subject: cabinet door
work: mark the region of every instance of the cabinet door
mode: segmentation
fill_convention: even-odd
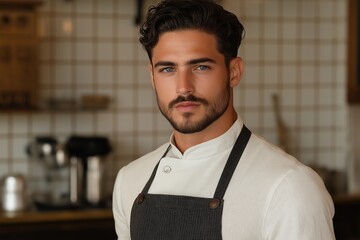
[[[359,38],[360,30],[360,3],[356,0],[349,0],[349,6],[348,11],[349,9],[348,32],[348,81],[347,85],[348,101],[350,103],[360,103],[360,36]]]

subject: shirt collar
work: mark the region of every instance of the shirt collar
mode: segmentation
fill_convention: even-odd
[[[236,140],[243,126],[243,121],[238,117],[232,126],[223,134],[218,137],[194,146],[188,149],[182,154],[179,150],[174,143],[174,137],[172,133],[170,140],[171,148],[167,156],[176,158],[181,159],[198,159],[207,158],[211,157],[228,149],[233,147]]]

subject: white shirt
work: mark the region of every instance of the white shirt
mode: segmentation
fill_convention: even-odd
[[[229,185],[224,197],[224,207],[222,219],[222,235],[224,240],[241,239],[278,239],[291,240],[301,239],[328,240],[335,239],[332,221],[334,214],[334,208],[332,200],[319,176],[312,170],[281,150],[255,135],[252,134]],[[228,157],[243,125],[239,118],[228,131],[220,136],[207,142],[191,147],[182,154],[173,144],[166,157],[161,160],[154,180],[150,188],[149,193],[203,197],[212,198]],[[130,218],[132,205],[136,197],[142,190],[157,163],[169,144],[168,142],[156,150],[134,161],[119,171],[114,187],[113,200],[113,209],[116,230],[119,240],[130,239]]]

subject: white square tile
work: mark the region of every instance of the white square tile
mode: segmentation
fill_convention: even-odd
[[[317,95],[316,89],[312,88],[304,88],[300,89],[300,102],[302,106],[305,106],[310,107],[315,105],[315,99],[316,93]]]
[[[0,176],[3,176],[9,173],[10,169],[9,171],[9,165],[8,163],[4,163],[0,161]]]
[[[320,40],[325,39],[323,40],[328,40],[333,38],[335,34],[334,33],[334,24],[332,22],[326,21],[324,21],[319,23],[319,31],[318,36]]]
[[[169,137],[168,135],[166,141],[168,141],[170,137],[170,134],[172,130],[172,128],[170,124],[166,118],[160,113],[160,110],[158,110],[156,114],[156,124],[155,122],[158,131],[162,132],[167,131],[169,132]]]
[[[260,56],[260,46],[257,44],[249,44],[249,43],[246,45],[244,45],[244,57],[245,61],[259,61],[261,59]]]
[[[153,109],[156,103],[156,98],[154,92],[152,88],[147,88],[149,89],[139,89],[137,92],[137,99],[138,107],[141,108],[146,108]]]
[[[336,82],[335,77],[336,77],[335,73],[336,69],[332,65],[323,63],[320,67],[319,65],[318,69],[319,79],[318,79],[320,83],[325,84],[331,84]]]
[[[302,110],[300,116],[300,125],[303,127],[313,127],[315,122],[315,111],[313,110]]]
[[[279,103],[281,112],[282,111],[284,111],[283,107],[296,107],[294,106],[298,105],[298,90],[296,89],[286,89],[282,91],[278,98]],[[273,99],[269,100],[270,101],[273,103]]]
[[[317,13],[316,12],[317,7],[318,3],[318,1],[301,1],[301,3],[299,7],[301,8],[301,16],[305,18],[315,18]]]
[[[112,38],[113,36],[113,23],[112,19],[102,18],[98,18],[96,21],[97,31],[96,36],[99,38]]]
[[[106,135],[107,134],[112,134],[114,131],[114,115],[110,113],[102,112],[98,112],[100,113],[96,113],[96,127],[98,134]]]
[[[149,58],[146,51],[138,41],[134,41],[136,50],[136,59],[141,62],[143,62],[147,64],[150,63]]]
[[[282,39],[285,40],[293,40],[298,39],[299,30],[299,26],[298,22],[288,22],[284,21],[282,24]]]
[[[116,69],[117,73],[117,79],[115,79],[116,82],[118,86],[125,85],[130,85],[134,83],[134,66],[130,64],[119,64],[121,65],[117,65]]]
[[[69,134],[72,132],[73,126],[73,116],[70,114],[72,113],[57,113],[55,114],[54,125],[54,130],[55,134]]]
[[[278,61],[279,59],[279,51],[280,45],[276,43],[265,43],[264,46],[264,56],[263,60],[266,61]]]
[[[120,109],[133,109],[134,107],[134,91],[130,89],[128,89],[122,88],[117,91],[118,93],[116,99],[116,106]]]
[[[318,96],[319,104],[323,106],[327,106],[336,105],[333,98],[336,91],[330,88],[325,88],[325,87],[323,88],[318,90]]]
[[[261,27],[261,23],[258,21],[251,20],[247,20],[244,24],[244,27],[246,31],[245,40],[247,41],[251,41],[251,39],[259,39],[261,35],[262,37],[263,31],[263,30]],[[243,46],[246,46],[250,43],[248,42]]]
[[[313,148],[315,143],[315,133],[313,131],[305,130],[301,130],[299,133],[300,142],[301,146],[301,148]]]
[[[258,17],[262,15],[262,13],[260,11],[261,8],[259,6],[263,3],[259,3],[262,1],[258,1],[255,0],[251,1],[244,2],[243,9],[244,7],[243,13],[246,15],[243,17]]]
[[[273,21],[266,21],[264,24],[264,38],[267,39],[271,39],[276,40],[280,38],[279,33],[279,27],[280,27],[278,23]]]
[[[24,134],[28,133],[29,129],[29,118],[27,114],[15,114],[17,115],[13,115],[12,123],[11,128],[12,126],[11,132],[17,134]]]
[[[32,125],[31,127],[31,131],[38,134],[49,134],[51,131],[51,123],[50,125],[51,120],[50,116],[51,115],[43,113],[45,114],[36,114],[32,115],[32,119],[31,121]]]
[[[316,28],[316,24],[318,24],[314,21],[305,21],[303,22],[302,22],[300,26],[301,26],[301,31],[299,35],[300,39],[308,40],[312,40],[316,38],[317,38]]]
[[[71,16],[70,15],[68,16],[56,16],[55,19],[55,37],[62,38],[68,38],[72,36],[74,32],[74,22]]]
[[[253,130],[254,132],[256,128],[260,126],[260,121],[259,112],[255,111],[245,111],[247,112],[242,114],[242,118],[247,127],[255,129]]]
[[[113,2],[115,1],[109,0],[101,0],[103,1],[98,1],[97,4],[96,12],[102,14],[110,14],[115,11],[114,10]]]
[[[315,82],[315,74],[317,70],[317,68],[312,64],[306,64],[299,66],[300,68],[300,80],[301,84],[314,84]]]
[[[141,132],[149,132],[153,130],[154,126],[154,117],[152,113],[150,112],[139,112],[138,115],[138,130],[141,135]]]
[[[84,64],[78,63],[76,66],[75,73],[75,77],[76,83],[80,85],[90,85],[94,83],[94,67],[90,64]]]
[[[6,159],[9,158],[9,139],[5,138],[0,138],[0,165],[3,162],[7,162]]]
[[[262,106],[269,109],[273,110],[274,106],[273,101],[273,95],[275,94],[279,95],[279,93],[278,88],[274,86],[275,87],[267,87],[263,90],[262,95],[263,95]]]
[[[76,54],[76,60],[93,60],[94,54],[94,47],[93,43],[89,42],[76,41],[76,49],[75,47]]]
[[[263,112],[264,120],[264,127],[267,128],[274,128],[276,126],[275,115],[273,110],[271,108],[271,111],[265,111]]]
[[[124,0],[118,0],[117,3],[117,7],[116,12],[119,14],[123,14],[125,15],[132,14],[132,17],[135,13],[135,9],[136,3],[135,5],[134,1]],[[145,3],[147,3],[146,1]]]
[[[263,71],[265,78],[264,84],[267,85],[277,85],[279,81],[279,75],[281,67],[277,65],[269,64],[265,64],[263,67]],[[246,69],[245,70],[246,72]],[[251,82],[251,79],[250,80]]]
[[[283,2],[282,11],[283,9],[282,15],[285,17],[294,18],[298,16],[299,1],[285,1]]]
[[[52,82],[51,79],[51,75],[52,73],[51,68],[54,66],[47,63],[41,63],[39,67],[39,78],[38,83],[40,88],[47,86]]]
[[[27,158],[26,149],[27,144],[28,146],[29,140],[29,139],[25,137],[14,137],[11,142],[11,146],[10,144],[11,148],[12,146],[11,153],[12,158],[17,159],[25,159]]]
[[[265,1],[263,2],[264,6],[264,17],[267,18],[275,18],[279,17],[280,13],[279,12],[280,8],[281,10],[280,6],[279,1]]]
[[[93,26],[94,22],[93,18],[86,16],[78,16],[75,20],[75,22],[74,33],[76,37],[85,38],[89,38],[94,36],[94,32],[93,31],[94,27]]]
[[[77,113],[75,116],[75,125],[74,129],[76,134],[93,134],[94,128],[94,119],[93,114],[89,113]]]
[[[318,112],[319,125],[323,127],[334,127],[334,112],[331,110],[320,109]],[[333,137],[332,139],[334,139]]]
[[[110,61],[114,59],[113,52],[114,54],[113,44],[110,42],[100,42],[96,45],[97,47],[97,59],[101,61]]]
[[[57,41],[55,45],[53,45],[55,48],[55,59],[60,60],[70,60],[72,57],[72,43],[64,40],[65,41]]]
[[[261,80],[260,74],[261,68],[257,65],[245,65],[245,69],[244,74],[245,79],[241,82],[245,85],[255,85],[260,84],[260,80]]]
[[[118,51],[117,56],[118,60],[123,61],[129,61],[129,62],[134,60],[135,59],[134,52],[134,43],[126,42],[119,42],[117,48],[118,46]]]
[[[116,23],[117,29],[117,37],[122,38],[128,38],[134,39],[132,38],[137,37],[139,27],[134,25],[134,19],[132,18],[121,19],[123,18],[119,19],[118,19]]]
[[[75,2],[74,0],[76,12],[79,13],[93,13],[94,11],[94,0],[76,0]]]
[[[122,158],[119,158],[126,163],[123,164],[127,164],[127,163],[132,161],[135,160],[134,153],[135,146],[134,143],[134,136],[125,134],[120,134],[118,135],[117,144],[118,142],[117,148],[118,156]]]
[[[56,12],[59,13],[70,13],[73,8],[73,2],[71,1],[54,1],[55,7]]]
[[[4,135],[9,133],[10,131],[9,126],[10,122],[9,117],[7,114],[1,114],[0,117],[0,134],[4,134]]]
[[[295,85],[300,81],[298,81],[297,66],[288,64],[290,65],[285,65],[281,70],[281,75],[282,81],[284,84]]]
[[[26,177],[29,175],[29,164],[26,162],[12,162],[11,166],[11,170],[14,172],[22,174]]]
[[[136,138],[137,143],[139,147],[138,148],[138,155],[143,155],[152,151],[158,147],[157,145],[156,147],[154,143],[153,145],[154,139],[154,137],[153,136],[149,136],[145,135],[147,136],[141,136]]]
[[[300,60],[303,61],[314,61],[315,59],[315,54],[316,52],[315,45],[311,43],[303,43],[300,47]]]
[[[282,57],[281,55],[282,60],[287,61],[296,61],[298,59],[297,50],[297,46],[295,44],[291,43],[284,43],[282,46]]]
[[[100,88],[103,85],[111,85],[114,81],[113,75],[114,71],[113,67],[111,65],[101,64],[96,67],[96,71],[97,77],[96,81]]]
[[[60,64],[56,66],[54,70],[55,74],[54,79],[55,86],[69,86],[71,85],[73,80],[72,73],[72,66],[68,64]]]
[[[133,112],[120,112],[117,116],[117,124],[116,124],[118,133],[119,132],[130,133],[134,131],[135,130],[134,121],[135,117]]]
[[[334,17],[334,13],[337,11],[336,7],[337,4],[333,1],[318,1],[319,3],[319,17],[324,18],[329,18]]]
[[[332,132],[328,131],[319,131],[318,135],[319,139],[319,147],[322,148],[331,148],[333,145],[334,134]]]
[[[148,65],[142,64],[144,65],[139,65],[137,69],[137,81],[139,85],[143,87],[143,86],[148,87],[152,87],[152,83],[150,75],[150,73]]]
[[[244,104],[248,107],[259,107],[260,103],[260,93],[259,89],[246,89],[245,92],[245,98],[246,100]]]

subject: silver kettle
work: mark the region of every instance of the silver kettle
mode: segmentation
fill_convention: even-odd
[[[27,202],[26,193],[26,184],[25,177],[20,174],[10,174],[1,178],[0,182],[1,190],[1,210],[7,212],[13,212],[26,210],[27,206],[28,206]]]

